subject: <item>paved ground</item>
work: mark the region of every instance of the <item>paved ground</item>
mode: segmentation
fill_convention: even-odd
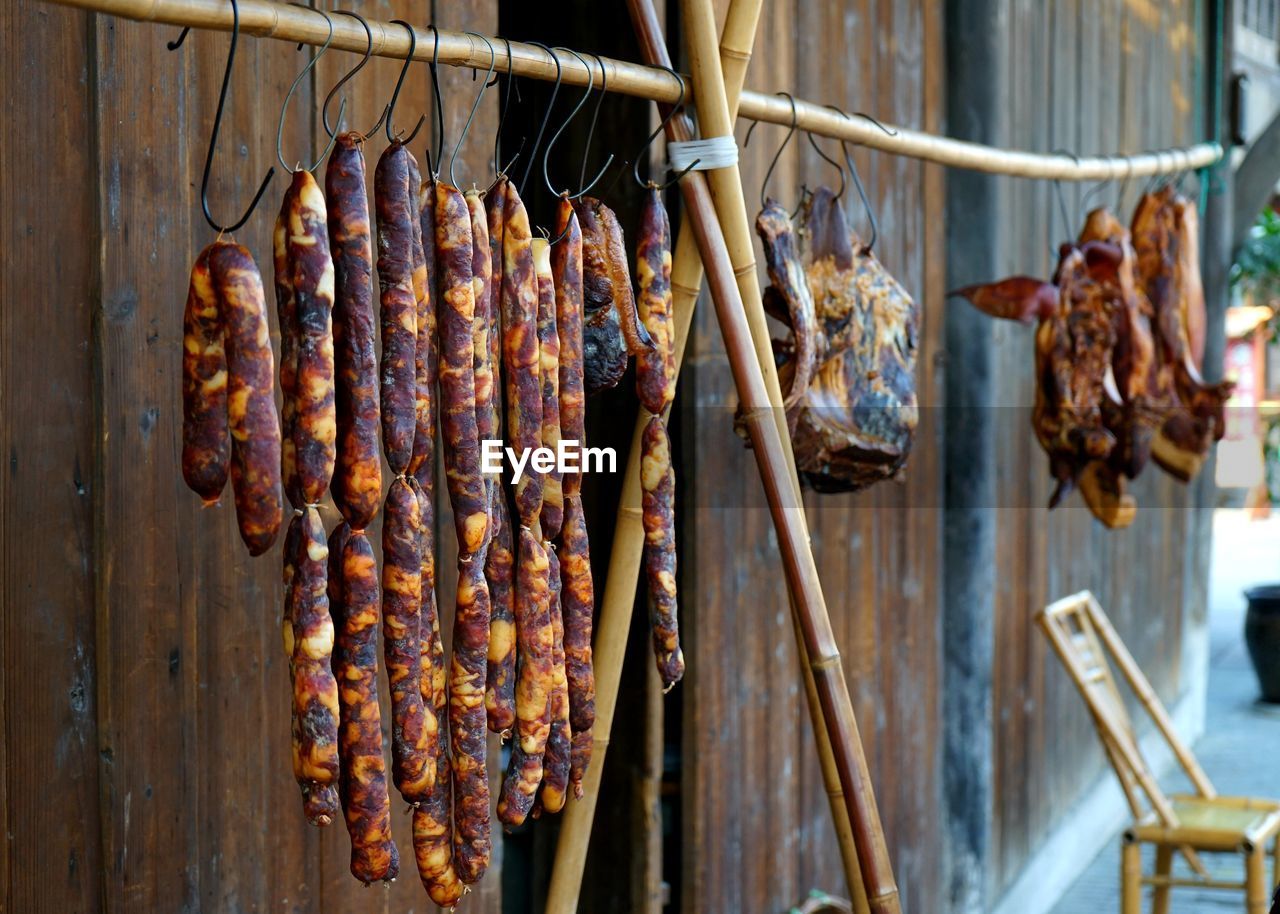
[[[1261,522],[1248,522],[1241,511],[1221,510],[1214,515],[1214,551],[1210,597],[1211,660],[1207,694],[1206,732],[1194,746],[1195,754],[1221,794],[1280,797],[1280,705],[1259,704],[1257,685],[1248,659],[1242,635],[1245,604],[1241,592],[1253,583],[1280,578],[1280,516]],[[1117,834],[1054,909],[1052,914],[1107,914],[1118,911],[1120,843]],[[1172,892],[1171,914],[1197,914],[1244,910],[1240,893],[1183,889]],[[1213,858],[1210,867],[1228,878],[1240,879],[1239,863],[1230,857]],[[1187,789],[1185,777],[1172,776],[1161,784],[1168,791]],[[1144,869],[1151,870],[1149,857]]]

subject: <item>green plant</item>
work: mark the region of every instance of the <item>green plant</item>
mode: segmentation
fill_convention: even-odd
[[[1256,304],[1268,304],[1280,297],[1280,214],[1268,207],[1261,213],[1250,234],[1242,246],[1232,267],[1230,277],[1231,285],[1251,297]],[[1273,318],[1272,331],[1276,329]]]

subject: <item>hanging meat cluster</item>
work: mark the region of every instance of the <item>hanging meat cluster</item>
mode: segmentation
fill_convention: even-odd
[[[1207,384],[1201,377],[1206,317],[1198,263],[1198,229],[1195,208],[1170,185],[1142,196],[1128,230],[1106,207],[1092,210],[1076,242],[1061,246],[1058,266],[1051,283],[1023,276],[956,290],[980,310],[995,317],[1035,324],[1036,392],[1031,424],[1047,456],[1056,486],[1048,504],[1054,508],[1076,487],[1089,510],[1109,528],[1123,528],[1134,521],[1137,505],[1127,486],[1151,460],[1183,483],[1193,478],[1224,431],[1223,412],[1232,384]]]
[[[767,311],[790,330],[785,340],[774,340],[787,417],[801,479],[819,492],[856,491],[884,479],[901,479],[919,420],[914,373],[919,343],[920,314],[917,305],[848,226],[838,195],[824,186],[804,198],[795,220],[776,200],[768,199],[756,222],[770,282],[763,295]]]
[[[509,767],[495,791],[497,817],[508,828],[563,808],[570,791],[580,798],[591,754],[595,691],[592,658],[594,591],[580,470],[562,473],[528,460],[510,484],[482,464],[482,442],[498,440],[518,453],[585,441],[585,398],[619,383],[630,356],[638,356],[637,392],[650,414],[643,459],[645,551],[656,661],[668,688],[684,673],[677,628],[673,472],[665,420],[674,392],[670,227],[657,189],[649,190],[637,255],[639,306],[632,288],[622,229],[614,213],[599,200],[560,198],[554,242],[535,236],[515,185],[502,176],[488,192],[462,191],[420,170],[408,147],[394,140],[376,163],[371,216],[361,134],[338,135],[321,188],[310,171],[295,171],[274,228],[273,257],[280,348],[281,413],[273,405],[274,364],[261,279],[248,250],[220,239],[196,258],[185,315],[183,472],[190,487],[212,506],[231,477],[241,535],[253,556],[269,550],[282,522],[282,491],[294,510],[284,538],[282,631],[291,684],[292,758],[307,821],[322,827],[343,816],[351,839],[351,873],[365,884],[397,878],[401,858],[391,832],[391,786],[413,810],[413,851],[421,880],[434,903],[452,907],[485,872],[492,851],[491,788],[487,776],[488,731],[512,740]],[[435,562],[437,464],[443,467],[458,554],[450,652],[444,651]],[[390,695],[390,762],[385,758],[378,684],[378,628]],[[381,568],[366,532],[382,504]],[[319,506],[330,495],[342,518],[326,536]]]

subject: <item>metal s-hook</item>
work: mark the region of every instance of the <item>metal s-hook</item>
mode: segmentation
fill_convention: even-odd
[[[470,110],[458,140],[453,149],[448,167],[450,184],[456,188],[457,184],[454,174],[454,166],[459,149],[469,133],[472,123],[485,92],[491,84],[490,80],[496,69],[496,51],[488,38],[475,32],[467,32],[463,33],[480,39],[489,47],[491,59],[487,72]]]
[[[845,163],[866,213],[871,230],[869,242],[862,247],[862,254],[868,254],[872,252],[878,238],[878,222],[874,211],[848,147],[848,141],[842,138],[840,142]],[[859,112],[855,115],[870,121],[889,136],[897,135],[895,131],[891,131],[872,117]],[[849,114],[836,106],[828,104],[825,107],[838,113],[847,120],[853,119]]]
[[[774,94],[787,98],[790,103],[792,114],[791,124],[787,133],[770,163],[766,172],[761,186],[760,197],[760,202],[762,209],[766,204],[766,191],[769,180],[783,152],[797,130],[798,122],[798,111],[794,96],[786,92],[778,92]],[[759,122],[753,122],[744,139],[743,148],[747,148],[752,133]]]
[[[1087,216],[1091,202],[1097,196],[1101,189],[1114,179],[1108,177],[1100,180],[1087,190],[1081,197],[1079,208],[1079,214],[1082,219]],[[1117,161],[1117,157],[1111,154],[1104,154],[1103,156],[1109,164]]]
[[[575,56],[588,72],[588,84],[582,97],[570,112],[568,116],[548,141],[542,155],[542,172],[545,184],[552,195],[557,195],[557,191],[550,181],[548,171],[549,155],[558,139],[588,100],[594,86],[594,71],[582,56],[570,49],[558,47],[554,50],[563,50]],[[599,182],[614,159],[611,153],[599,172],[588,185],[582,188],[575,194],[570,195],[568,189],[563,192],[572,199],[582,196]]]
[[[433,117],[433,145],[438,140],[438,146],[428,150],[427,157],[427,170],[433,178],[438,176],[445,146],[443,102],[439,81],[438,57],[440,40],[438,27],[429,23],[428,27],[433,31],[434,40],[432,58],[429,64],[429,70],[431,77],[434,106]]]
[[[834,200],[839,200],[843,195],[846,189],[846,181],[843,167],[835,160],[825,153],[817,143],[815,136],[812,132],[806,132],[807,139],[816,154],[824,161],[836,169],[840,179],[840,185],[839,189],[834,196]]]
[[[1064,227],[1065,237],[1070,238],[1073,231],[1060,178],[1053,178],[1052,184],[1057,200]],[[1081,162],[1077,154],[1064,148],[1052,150],[1054,155],[1062,155],[1070,157],[1078,167]],[[1050,249],[1053,254],[1057,254],[1057,247],[1051,244]]]
[[[699,164],[700,158],[694,160],[677,174],[664,183],[650,182],[646,183],[640,178],[639,171],[640,160],[659,134],[663,133],[670,122],[682,109],[686,99],[687,87],[681,75],[672,68],[660,64],[661,68],[667,71],[677,82],[680,94],[677,100],[655,130],[651,133],[642,147],[634,157],[632,170],[635,181],[641,187],[651,186],[658,190],[665,190],[678,182]]]
[[[373,48],[373,41],[370,27],[366,19],[358,13],[345,10],[336,10],[333,12],[354,18],[360,23],[366,32],[367,40],[367,47],[361,61],[341,78],[327,94],[322,107],[322,123],[327,134],[334,137],[338,128],[331,127],[328,115],[328,108],[333,98],[345,84],[358,74],[367,64],[372,56]],[[381,125],[387,109],[383,108],[374,124],[361,135],[368,137],[375,133]]]
[[[385,133],[389,142],[394,143],[399,142],[403,145],[410,143],[417,135],[426,119],[426,115],[421,115],[415,126],[406,138],[402,140],[393,128],[393,120],[394,110],[406,76],[413,59],[416,48],[416,32],[413,26],[402,20],[396,19],[391,22],[405,28],[409,35],[410,46],[400,72],[391,98],[384,110],[384,119]]]
[[[598,54],[591,54],[600,68],[601,78],[601,87],[595,103],[584,146],[582,160],[580,168],[578,186],[582,189],[575,195],[570,195],[570,199],[576,199],[582,196],[597,183],[599,177],[588,185],[585,180],[587,161],[596,128],[601,107],[608,90],[607,70],[602,57]],[[613,157],[611,153],[604,167],[607,168]]]
[[[528,161],[517,186],[519,193],[523,196],[530,172],[543,136],[548,125],[561,84],[563,73],[562,65],[554,51],[546,45],[538,42],[529,43],[544,50],[551,56],[556,68],[556,76],[543,118],[535,137]]]
[[[277,139],[277,157],[281,167],[287,170],[299,170],[290,168],[283,155],[283,136],[285,121],[290,100],[301,82],[315,67],[320,58],[326,53],[333,39],[334,25],[332,18],[326,11],[316,9],[326,20],[328,27],[328,35],[319,50],[311,55],[308,62],[295,78],[288,91],[283,102],[278,122]],[[336,131],[329,131],[329,142],[314,163],[307,167],[305,171],[314,171],[332,148],[336,140]],[[337,120],[340,127],[346,108],[346,99],[341,102]],[[307,9],[309,8],[297,3],[292,4]]]
[[[208,201],[208,194],[212,165],[226,102],[239,34],[238,6],[236,0],[230,0],[233,14],[233,25],[228,53],[207,151],[201,182],[201,204],[204,217],[210,226],[218,233],[232,233],[244,225],[257,207],[275,173],[274,165],[269,168],[247,209],[240,219],[230,225],[223,225],[214,220],[211,214]],[[181,47],[189,31],[189,27],[181,32],[178,38],[166,44],[171,51]]]
[[[523,148],[524,142],[523,138],[517,152],[505,166],[501,163],[500,150],[502,131],[509,110],[511,95],[514,90],[518,102],[522,100],[512,68],[511,39],[503,38],[506,48],[507,70],[506,74],[507,80],[500,111],[498,124],[494,136],[494,144],[493,165],[495,176],[503,176],[518,158]]]

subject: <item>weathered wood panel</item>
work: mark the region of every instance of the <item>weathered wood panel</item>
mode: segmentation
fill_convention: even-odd
[[[1051,489],[1046,460],[1029,431],[1033,353],[1031,333],[1011,324],[997,326],[997,377],[1006,379],[996,401],[1003,464],[997,479],[998,590],[996,595],[993,741],[995,765],[992,891],[1006,887],[1055,821],[1102,771],[1103,759],[1086,712],[1033,623],[1034,612],[1054,598],[1087,587],[1095,592],[1165,701],[1176,699],[1185,685],[1180,668],[1183,613],[1195,595],[1187,592],[1181,565],[1201,540],[1193,530],[1193,494],[1151,465],[1132,489],[1141,507],[1136,524],[1124,531],[1104,531],[1074,495],[1054,513],[1043,509]],[[1059,0],[1049,3],[1009,0],[1008,56],[990,65],[1004,67],[1010,93],[1009,144],[1020,148],[1131,152],[1191,142],[1197,138],[1195,3],[1185,0],[1161,4]],[[1140,180],[1101,187],[1062,185],[1060,197],[1051,183],[1006,182],[1004,212],[998,232],[1001,273],[1051,274],[1059,241],[1078,230],[1086,209],[1107,202],[1126,218],[1142,189]]]
[[[4,450],[0,474],[0,709],[5,734],[0,743],[0,806],[9,850],[0,869],[0,905],[5,911],[98,910],[102,902],[103,855],[97,819],[99,784],[93,563],[97,544],[92,505],[96,493],[92,337],[97,250],[93,244],[98,210],[89,139],[93,93],[84,64],[91,23],[80,14],[23,1],[0,8],[0,82],[6,90],[5,114],[24,126],[22,141],[0,143],[0,247],[5,253],[0,279],[0,395],[0,437]],[[35,56],[25,50],[33,38],[42,50]]]
[[[683,910],[785,910],[815,889],[847,893],[813,744],[776,545],[752,458],[732,432],[731,409],[736,399],[712,310],[702,307],[680,405],[684,451],[682,602],[690,662],[686,681],[675,694],[683,703]],[[940,373],[935,369],[943,329],[936,313],[942,289],[941,174],[921,163],[857,151],[855,155],[880,223],[877,254],[925,307],[920,385],[925,417],[906,482],[857,495],[806,497],[810,527],[906,909],[935,910],[939,898],[940,846],[934,825],[940,800],[939,629],[940,565]],[[766,3],[748,79],[751,89],[790,92],[932,131],[941,128],[941,14],[934,3],[853,1],[840,4]],[[783,154],[766,190],[786,205],[795,205],[802,182],[835,184],[836,175],[798,136]],[[762,126],[742,156],[746,197],[754,218],[766,167],[786,131]],[[850,219],[865,236],[866,219],[851,185],[845,200]]]

